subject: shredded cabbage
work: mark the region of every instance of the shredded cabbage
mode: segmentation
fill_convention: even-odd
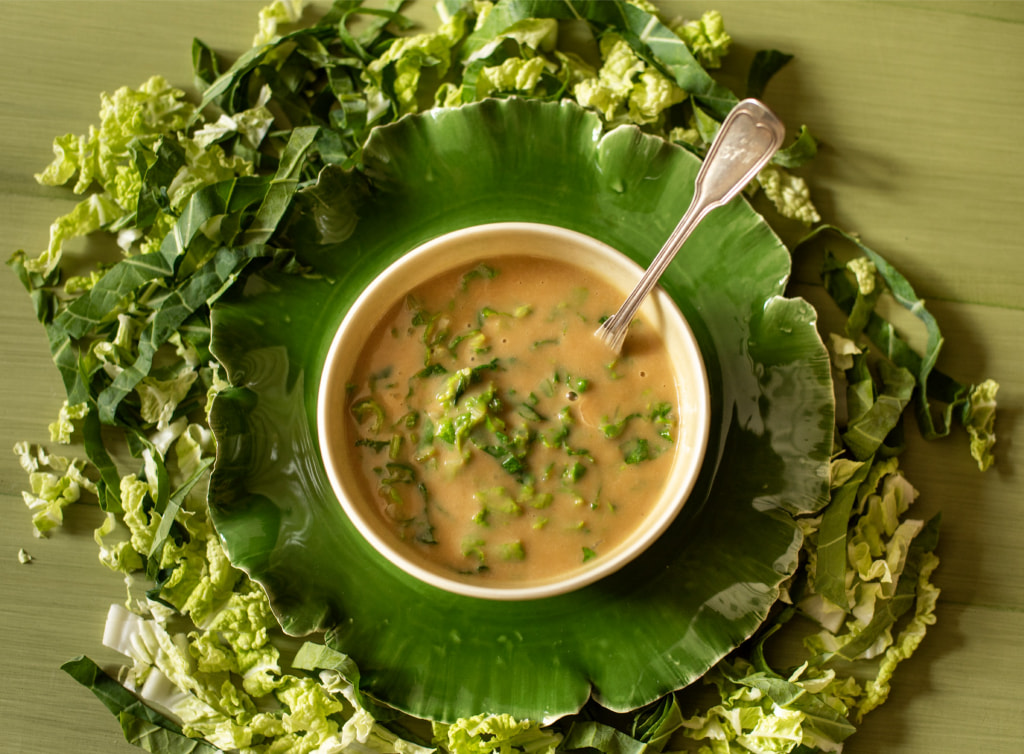
[[[184,99],[185,92],[173,87],[161,76],[153,76],[136,90],[125,87],[101,98],[100,125],[89,129],[88,134],[77,136],[69,134],[54,140],[54,161],[35,178],[43,185],[61,186],[76,178],[73,191],[81,194],[97,185],[100,190],[83,200],[69,213],[56,220],[51,227],[49,247],[36,259],[27,261],[25,266],[31,271],[46,275],[52,273],[59,264],[64,244],[67,240],[109,227],[136,209],[141,184],[131,158],[133,150],[141,147],[151,147],[163,134],[184,129],[196,109]]]
[[[725,29],[724,20],[719,11],[707,11],[698,19],[682,23],[672,28],[686,44],[699,62],[706,68],[712,69],[721,67],[721,59],[728,54],[732,43],[732,38]]]
[[[688,95],[679,86],[641,60],[627,41],[616,33],[607,33],[601,37],[600,48],[602,63],[596,75],[578,82],[573,88],[573,95],[579,104],[598,111],[609,125],[627,122],[638,124],[657,123],[664,110],[685,100]]]
[[[990,379],[972,387],[970,392],[963,422],[971,438],[970,450],[980,470],[984,471],[991,467],[994,462],[993,448],[996,438],[994,427],[996,411],[996,397],[999,387],[998,383]]]
[[[86,475],[87,463],[79,459],[72,459],[47,453],[43,448],[20,441],[13,447],[21,465],[28,473],[29,489],[22,492],[23,499],[30,512],[35,536],[42,537],[63,523],[64,508],[80,500],[83,492],[97,494],[96,484]]]
[[[805,180],[776,165],[769,164],[758,175],[756,180],[768,199],[772,202],[778,212],[785,217],[797,220],[809,226],[819,222],[821,218],[810,197],[810,192]]]
[[[258,25],[259,29],[253,40],[252,47],[259,47],[272,41],[277,37],[278,28],[280,24],[296,23],[300,18],[305,5],[305,0],[274,0],[270,4],[261,9],[258,14]]]
[[[468,718],[464,718],[450,725],[435,723],[433,727],[435,741],[448,751],[460,754],[490,754],[497,751],[504,753],[527,752],[534,754],[554,754],[561,740],[561,735],[543,729],[539,723],[526,720],[518,720],[507,714],[482,714]]]

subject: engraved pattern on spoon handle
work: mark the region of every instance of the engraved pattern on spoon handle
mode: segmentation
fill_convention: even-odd
[[[755,99],[746,99],[737,104],[726,118],[715,137],[695,180],[693,197],[687,210],[636,286],[616,313],[607,319],[595,334],[603,340],[615,351],[619,351],[629,324],[641,304],[693,230],[709,211],[730,201],[760,171],[782,143],[785,132],[783,124],[765,105]]]

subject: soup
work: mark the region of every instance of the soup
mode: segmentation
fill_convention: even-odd
[[[414,289],[388,312],[366,341],[346,389],[349,433],[348,463],[387,529],[419,558],[469,578],[507,582],[536,580],[573,570],[612,551],[641,526],[670,475],[675,455],[679,395],[671,361],[659,335],[641,319],[635,319],[622,354],[615,356],[592,333],[620,304],[624,294],[603,280],[569,264],[547,259],[514,256],[448,272]]]

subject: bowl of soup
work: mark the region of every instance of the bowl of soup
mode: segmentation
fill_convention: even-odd
[[[710,418],[708,384],[699,346],[686,320],[668,293],[656,287],[634,318],[620,354],[614,354],[593,334],[603,320],[615,312],[644,270],[614,248],[578,232],[535,223],[495,223],[455,231],[432,240],[402,256],[371,283],[347,312],[331,343],[320,380],[317,410],[319,445],[327,476],[346,516],[369,543],[398,568],[429,585],[470,597],[503,600],[539,599],[578,589],[621,569],[666,532],[692,491],[706,448]]]

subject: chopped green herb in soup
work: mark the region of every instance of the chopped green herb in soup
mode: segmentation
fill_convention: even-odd
[[[600,321],[619,306],[623,294],[598,278],[565,263],[512,256],[497,263],[449,272],[414,290],[385,317],[362,350],[349,390],[349,421],[353,424],[352,464],[390,529],[424,557],[459,572],[503,580],[534,580],[569,571],[612,550],[640,526],[672,468],[677,417],[678,389],[661,338],[640,320],[635,321],[624,352],[616,358],[593,334]]]

